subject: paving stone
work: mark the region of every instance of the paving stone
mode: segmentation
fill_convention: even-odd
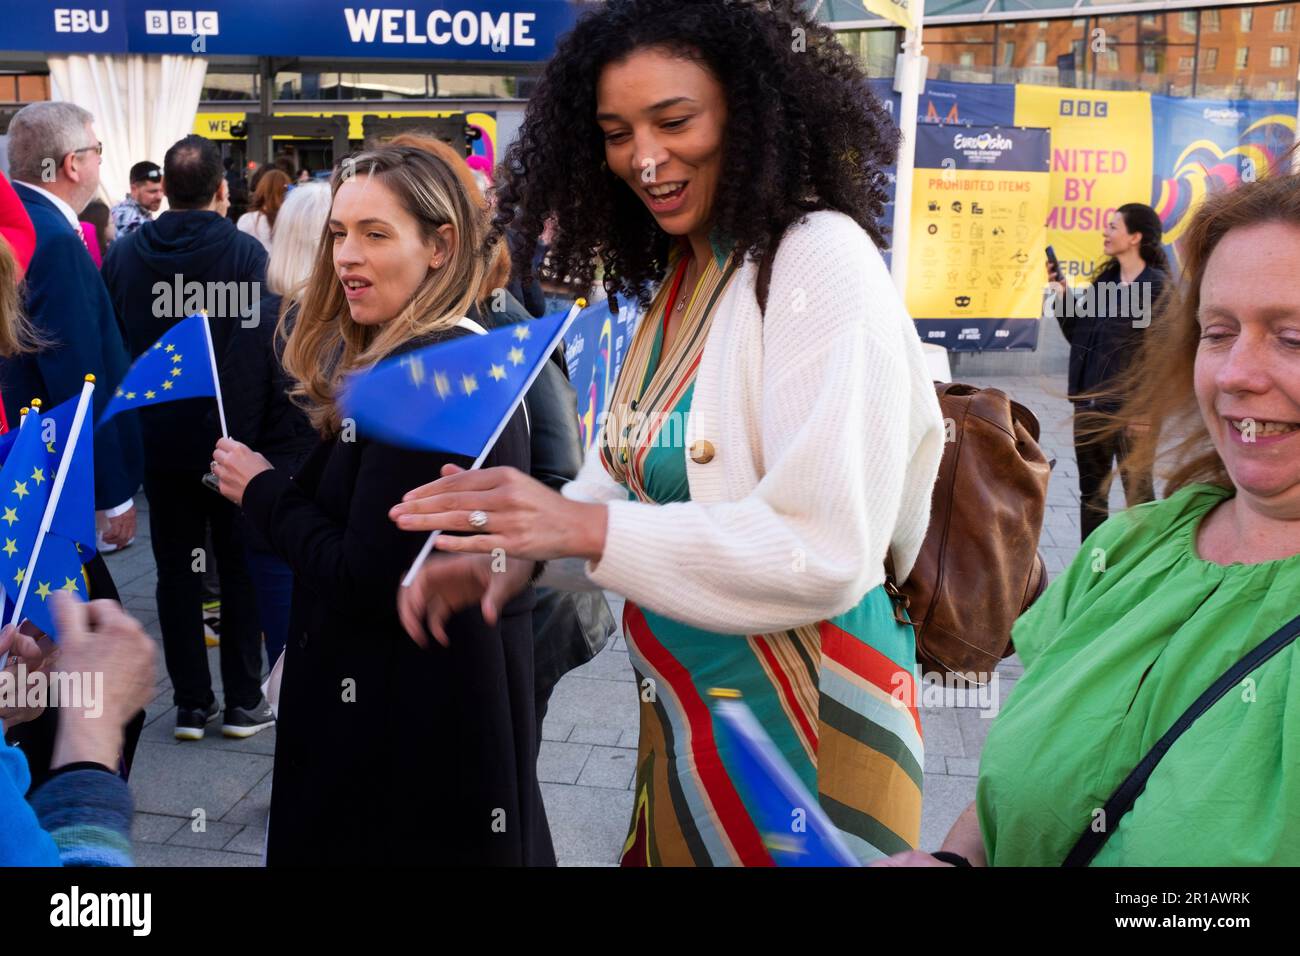
[[[130,782],[137,810],[190,818],[192,810],[200,807],[206,810],[209,820],[219,819],[239,802],[270,770],[271,760],[263,755],[231,752],[212,748],[200,749],[173,743],[162,744],[142,739],[137,749]]]
[[[631,785],[636,765],[636,752],[626,749],[598,746],[593,748],[577,780],[578,786],[605,787],[626,790]]]
[[[978,775],[979,765],[979,758],[969,757],[946,757],[947,773],[951,776],[967,776],[974,777]]]
[[[592,749],[590,745],[573,744],[543,740],[538,758],[538,776],[540,781],[550,783],[575,784]]]
[[[170,845],[193,847],[203,849],[220,850],[242,829],[241,825],[213,820],[204,820],[202,831],[195,832],[194,827],[196,820],[186,822],[166,843]]]
[[[936,708],[921,708],[920,712],[924,740],[925,752],[939,756],[965,756],[958,728],[954,711],[950,709]]]
[[[575,677],[632,682],[636,677],[629,660],[627,651],[616,650],[608,646],[589,662],[570,673]]]
[[[133,842],[154,843],[164,843],[182,826],[188,823],[188,819],[174,816],[146,813],[136,811],[132,821],[131,838]]]
[[[543,783],[541,788],[558,861],[562,865],[609,865],[617,863],[625,840],[635,796],[630,790],[569,786]]]
[[[618,728],[593,724],[578,724],[567,739],[569,743],[615,746],[624,732]]]
[[[558,741],[566,741],[576,726],[572,723],[566,723],[555,720],[549,712],[543,722],[543,740]]]
[[[136,866],[146,867],[260,867],[260,859],[254,855],[171,845],[139,844],[132,848]]]
[[[634,687],[621,682],[593,679],[567,675],[557,686],[551,699],[548,714],[558,722],[575,724],[599,722],[622,729],[632,729],[638,726],[639,699]]]
[[[272,774],[269,769],[264,777],[229,811],[222,816],[222,821],[247,825],[265,826],[269,811],[270,798],[272,785]]]
[[[920,849],[931,851],[939,848],[955,820],[975,798],[976,778],[930,774],[925,774],[923,782],[923,798]]]
[[[223,847],[228,852],[250,853],[260,858],[264,855],[265,849],[266,828],[264,823],[245,826]]]
[[[638,749],[639,745],[639,728],[635,729],[626,729],[621,732],[617,746],[624,748]]]

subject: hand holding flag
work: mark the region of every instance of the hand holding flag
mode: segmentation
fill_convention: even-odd
[[[476,457],[470,471],[479,469],[537,376],[586,302],[579,298],[571,309],[474,336],[456,338],[378,363],[374,368],[353,377],[343,393],[343,409],[364,431],[384,442],[405,447],[435,450]],[[403,580],[408,587],[419,567],[429,555],[439,532],[433,531]]]

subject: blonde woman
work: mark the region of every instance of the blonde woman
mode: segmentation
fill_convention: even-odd
[[[282,338],[274,334],[282,312],[292,312],[295,295],[303,291],[319,251],[331,205],[330,186],[322,182],[301,186],[292,192],[278,213],[275,245],[267,265],[267,295],[262,298],[253,323],[241,323],[232,331],[221,372],[230,435],[262,454],[272,465],[288,474],[294,474],[315,445],[318,438],[305,413],[288,398],[294,384],[281,365]],[[287,639],[293,580],[292,571],[255,527],[244,521],[245,552],[256,595],[258,614],[265,640],[267,663],[273,665],[283,650]]]
[[[343,422],[338,400],[342,377],[390,355],[464,333],[457,322],[475,305],[487,269],[485,216],[448,164],[420,149],[388,146],[358,155],[349,175],[335,175],[328,227],[285,343],[284,365],[322,441],[293,478],[245,445],[225,438],[217,444],[213,468],[222,489],[294,571],[294,598],[281,697],[268,844],[268,864],[542,864],[554,862],[537,780],[533,721],[530,562],[512,562],[504,577],[523,576],[519,597],[485,619],[475,607],[448,622],[449,644],[424,651],[405,635],[393,601],[403,573],[421,547],[423,536],[402,531],[387,519],[387,508],[407,488],[434,478],[445,464],[469,464],[463,457],[384,446]],[[515,415],[486,463],[529,470],[528,436],[522,415]]]

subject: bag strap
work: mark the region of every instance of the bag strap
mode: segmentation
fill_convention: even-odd
[[[1088,865],[1141,794],[1152,772],[1177,740],[1196,720],[1222,698],[1246,676],[1300,637],[1300,616],[1297,616],[1248,653],[1219,677],[1183,714],[1160,739],[1115,791],[1105,805],[1103,811],[1104,829],[1100,832],[1087,827],[1063,862],[1062,867],[1079,867]]]

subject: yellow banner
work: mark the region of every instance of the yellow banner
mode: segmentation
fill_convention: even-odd
[[[865,9],[898,24],[909,30],[915,26],[912,0],[863,0],[863,5]]]
[[[363,140],[362,120],[364,115],[398,118],[407,117],[445,117],[461,114],[460,110],[384,111],[367,108],[360,111],[338,110],[323,112],[308,112],[278,111],[272,115],[283,117],[306,116],[326,116],[344,113],[349,116],[349,140]],[[246,112],[202,112],[197,114],[192,132],[214,140],[230,140],[234,138],[230,131],[232,124],[246,120]],[[496,118],[480,111],[466,114],[467,122],[482,129],[484,137],[495,146],[496,134]],[[285,135],[272,137],[277,140],[288,140],[305,138]]]
[[[1117,92],[1025,85],[1015,86],[1015,125],[1051,128],[1051,174],[1049,206],[1046,213],[1047,242],[1052,245],[1065,273],[1073,278],[1090,275],[1102,259],[1103,231],[1108,217],[1118,206],[1132,202],[1149,203],[1152,189],[1153,159],[1151,101],[1147,92]],[[1044,257],[1040,248],[1036,253],[1040,266]]]

